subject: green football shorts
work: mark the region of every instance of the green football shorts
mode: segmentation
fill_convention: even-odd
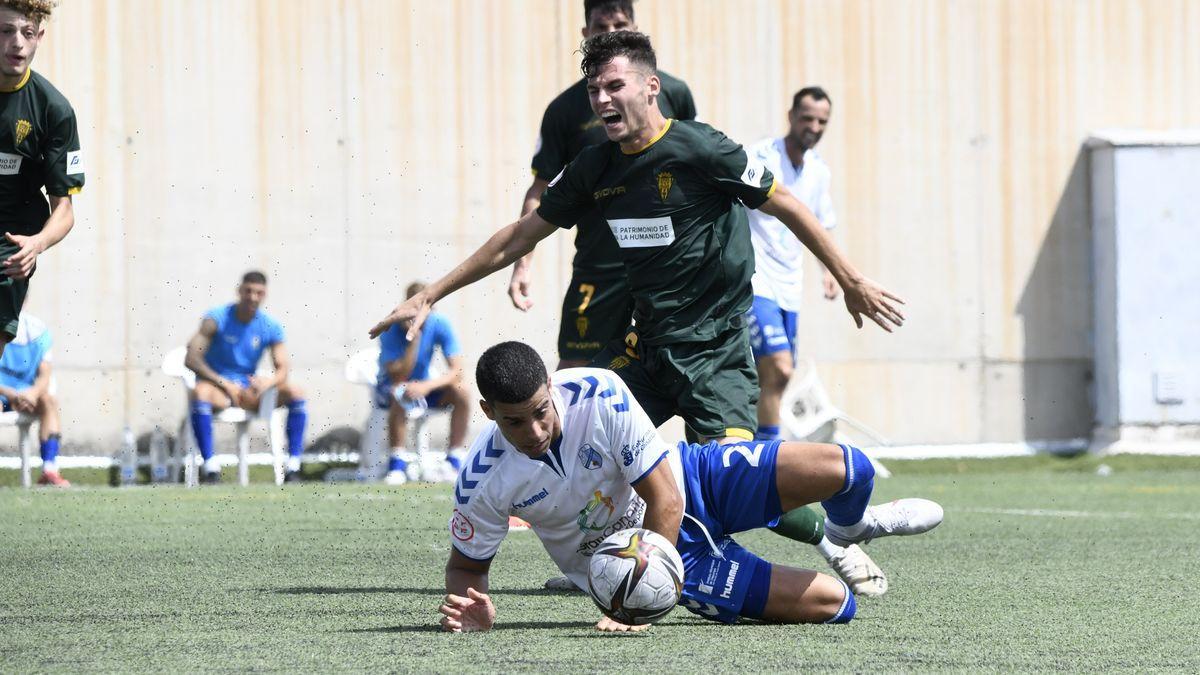
[[[611,343],[593,359],[590,366],[610,369],[621,377],[656,426],[679,414],[693,431],[707,438],[737,437],[752,440],[757,423],[758,379],[747,331],[742,323],[737,323],[712,341],[675,343],[668,345],[647,345],[641,342],[635,327],[630,327],[622,341]]]
[[[589,361],[611,342],[621,339],[630,323],[634,305],[624,276],[604,279],[594,279],[573,275],[563,301],[558,342],[558,353],[561,360]]]

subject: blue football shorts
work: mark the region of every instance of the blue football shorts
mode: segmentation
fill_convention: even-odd
[[[740,546],[730,535],[767,526],[783,515],[776,482],[776,469],[779,441],[746,441],[720,446],[715,441],[705,445],[679,443],[685,485],[686,513],[681,526],[677,548],[684,562],[685,576],[681,605],[703,618],[733,624],[739,617],[760,618],[765,607],[771,574],[769,563]]]
[[[374,389],[373,401],[376,408],[382,410],[388,410],[395,401],[395,397],[393,393],[395,386],[386,380],[381,380],[376,385]],[[425,398],[428,408],[440,408],[444,406],[443,402],[444,388],[435,390]]]
[[[754,295],[751,309],[747,313],[747,326],[750,337],[753,356],[757,359],[785,350],[794,353],[799,314],[781,309],[775,301]]]

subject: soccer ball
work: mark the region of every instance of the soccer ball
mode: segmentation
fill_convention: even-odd
[[[680,600],[684,575],[684,567],[679,553],[663,536],[645,529],[633,528],[617,532],[604,540],[592,556],[589,567],[589,594],[600,611],[613,620],[629,625],[650,624],[666,616]]]

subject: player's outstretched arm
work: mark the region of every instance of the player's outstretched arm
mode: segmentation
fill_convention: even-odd
[[[529,284],[530,270],[533,258],[532,252],[518,259],[514,264],[508,292],[510,299],[515,307],[522,311],[528,311],[533,305]],[[521,211],[522,217],[536,210],[540,204],[541,196],[548,186],[548,181],[541,178],[535,177],[524,196]]]
[[[439,612],[443,615],[440,623],[444,631],[453,632],[473,632],[490,630],[494,624],[495,616],[495,608],[486,592],[488,588],[488,571],[490,567],[490,561],[476,561],[468,558],[452,548],[446,568],[446,585],[447,593],[439,607]]]
[[[51,207],[51,214],[40,233],[30,236],[14,235],[5,231],[4,236],[9,242],[18,246],[20,251],[4,261],[3,273],[11,278],[26,279],[32,274],[38,256],[46,250],[60,242],[72,229],[75,221],[71,196],[58,196],[50,195],[49,199]]]
[[[780,184],[773,194],[759,209],[781,221],[821,262],[830,273],[835,277],[845,293],[845,304],[859,329],[863,326],[863,315],[888,332],[903,324],[904,317],[896,305],[904,304],[903,300],[875,282],[861,275],[839,249],[809,209]]]
[[[668,461],[664,459],[648,474],[633,485],[635,491],[646,503],[646,511],[642,526],[665,537],[673,546],[677,541],[680,524],[683,516],[684,503]]]
[[[524,216],[518,221],[499,230],[475,252],[448,274],[430,285],[393,309],[391,313],[370,330],[370,337],[375,338],[392,325],[408,322],[409,327],[409,340],[413,339],[414,331],[420,328],[435,302],[455,291],[473,283],[511,264],[522,256],[532,251],[538,242],[552,234],[558,228],[540,217],[536,211]]]

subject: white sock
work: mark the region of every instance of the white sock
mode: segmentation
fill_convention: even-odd
[[[205,473],[220,472],[220,466],[214,455],[214,456],[208,459],[203,462],[203,469]]]
[[[824,537],[816,546],[817,549],[826,561],[830,561],[836,556],[840,555],[846,550],[842,547],[832,543],[828,538]]]
[[[43,462],[42,466],[42,470],[43,474],[48,473],[57,473],[58,471],[57,462],[54,460]]]
[[[299,471],[301,467],[301,457],[299,456],[289,455],[286,466],[288,471],[293,472]]]

